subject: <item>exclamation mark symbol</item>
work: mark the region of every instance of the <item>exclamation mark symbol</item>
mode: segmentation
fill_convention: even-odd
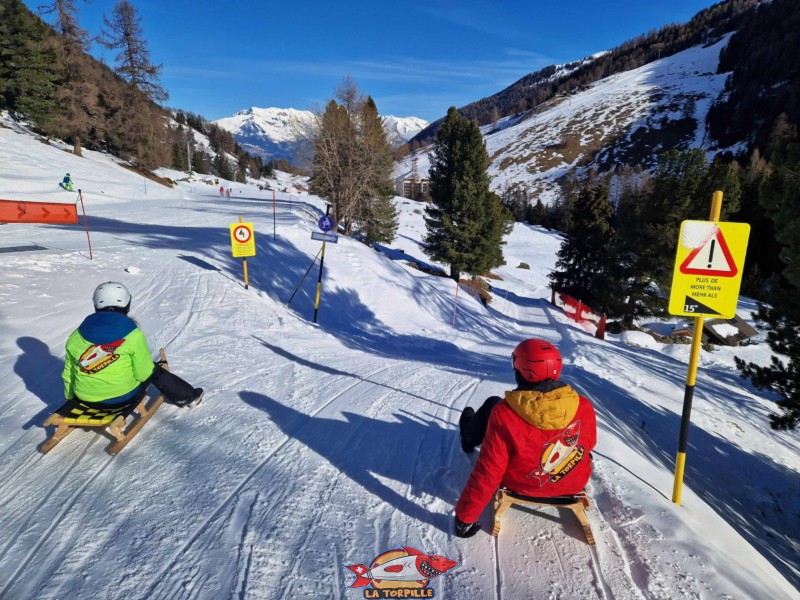
[[[713,258],[715,247],[716,240],[715,239],[711,241],[710,250],[708,259],[709,265],[708,263],[708,268],[711,269],[712,268]]]

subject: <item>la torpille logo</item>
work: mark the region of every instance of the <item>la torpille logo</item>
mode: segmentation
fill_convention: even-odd
[[[580,434],[580,421],[575,421],[545,444],[540,459],[540,464],[528,476],[539,480],[540,485],[547,483],[556,483],[571,471],[583,458],[585,454],[585,448],[578,445]]]
[[[117,348],[123,344],[125,340],[120,340],[104,344],[90,346],[87,350],[83,352],[78,361],[79,368],[83,373],[93,374],[105,368],[120,358],[115,352]]]
[[[413,548],[403,546],[402,549],[390,550],[379,555],[369,565],[359,564],[344,566],[356,575],[356,579],[350,587],[354,588],[371,586],[371,589],[364,589],[364,598],[434,598],[434,590],[427,587],[431,579],[435,578],[458,565],[457,562],[442,556],[423,553]]]

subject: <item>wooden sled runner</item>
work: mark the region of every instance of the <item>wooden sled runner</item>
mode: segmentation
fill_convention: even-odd
[[[40,452],[47,453],[68,435],[77,429],[84,428],[101,428],[112,436],[116,441],[109,446],[107,450],[110,455],[116,455],[134,438],[165,400],[162,394],[154,398],[146,395],[138,402],[116,407],[104,407],[74,399],[67,402],[48,418],[42,425],[46,426],[56,426],[55,432],[39,448]],[[164,350],[160,348],[159,353],[163,368],[168,369],[167,359]]]
[[[545,498],[547,497],[537,498],[525,496],[501,487],[495,494],[493,506],[495,510],[492,535],[497,536],[500,531],[502,517],[511,505],[516,504],[550,506],[570,509],[575,515],[583,528],[586,539],[589,545],[596,544],[591,528],[585,513],[586,509],[590,508],[589,496],[584,492],[574,495]]]

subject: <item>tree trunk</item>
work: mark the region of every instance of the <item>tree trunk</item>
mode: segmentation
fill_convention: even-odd
[[[73,154],[82,157],[80,135],[76,133],[73,137]]]
[[[452,264],[450,267],[450,278],[454,279],[457,283],[460,279],[460,270]]]

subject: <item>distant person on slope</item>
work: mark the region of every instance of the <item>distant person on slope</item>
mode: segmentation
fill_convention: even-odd
[[[494,396],[487,399],[477,412],[471,407],[465,407],[459,422],[462,449],[468,454],[481,444],[480,455],[455,507],[455,532],[458,537],[471,537],[480,530],[479,516],[496,491],[501,486],[517,493],[534,497],[551,497],[576,494],[584,490],[591,474],[590,454],[596,443],[596,419],[593,407],[589,400],[581,396],[568,384],[558,380],[562,367],[562,358],[556,347],[542,339],[529,339],[520,343],[511,355],[517,386],[514,391],[506,391],[504,399]]]
[[[144,397],[148,384],[152,383],[164,396],[167,401],[182,407],[193,407],[201,401],[203,394],[202,388],[195,388],[153,361],[144,335],[133,320],[127,316],[130,308],[131,296],[126,287],[120,283],[109,282],[98,285],[93,295],[95,313],[88,316],[70,336],[66,344],[65,364],[62,376],[65,384],[64,394],[67,400],[75,398],[87,403],[97,403],[106,406],[116,406],[137,403]]]
[[[219,191],[220,197],[223,197],[225,193],[225,190],[223,186],[220,186]]]
[[[74,189],[73,182],[71,178],[70,173],[66,173],[61,183],[62,187],[67,190],[70,191],[74,191]]]

